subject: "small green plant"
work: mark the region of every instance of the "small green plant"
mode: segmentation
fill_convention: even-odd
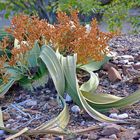
[[[28,88],[29,89],[35,88],[38,86],[35,81],[40,79],[42,77],[46,75],[44,74],[47,74],[46,68],[44,72],[44,68],[45,68],[42,63],[37,60],[40,54],[40,49],[37,43],[37,41],[35,44],[33,48],[34,49],[29,50],[26,48],[24,47],[28,44],[23,43],[21,48],[21,45],[20,47],[18,40],[15,39],[14,46],[15,47],[9,48],[8,49],[9,45],[8,38],[4,38],[1,42],[0,45],[0,49],[1,53],[0,58],[0,90],[1,96],[5,94],[13,84],[17,81],[23,86]],[[42,83],[41,81],[45,81],[42,79],[37,83]],[[41,65],[42,67],[41,69],[37,66]],[[44,83],[45,84],[46,80]]]

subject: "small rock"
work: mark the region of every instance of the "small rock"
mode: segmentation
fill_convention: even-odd
[[[137,63],[133,65],[134,69],[139,70],[140,68],[140,63],[139,65],[140,62]]]
[[[81,138],[82,140],[86,139],[87,140],[88,136],[89,135],[85,134],[81,136]]]
[[[127,113],[123,113],[123,114],[118,115],[118,119],[124,119],[128,118],[128,114]]]
[[[6,124],[6,128],[10,128],[11,125],[10,124]]]
[[[58,137],[56,137],[55,140],[62,140],[62,138]]]
[[[129,60],[120,60],[119,63],[124,64],[128,64],[129,62]]]
[[[101,134],[104,136],[109,136],[113,134],[116,134],[120,132],[120,128],[121,128],[119,125],[113,124],[109,126],[107,126],[102,130]]]
[[[108,116],[111,118],[117,119],[118,117],[117,113],[112,113]]]
[[[105,138],[101,138],[98,140],[112,140],[114,139]]]
[[[79,124],[82,126],[86,125],[85,124],[85,121],[83,121]]]
[[[123,59],[129,60],[133,61],[134,59],[135,58],[131,55],[121,55],[123,56],[118,56],[118,58]]]
[[[104,123],[99,123],[99,126],[105,127],[111,125],[111,123],[102,122]]]
[[[109,138],[111,138],[115,140],[117,140],[117,136],[114,134],[110,135]]]
[[[74,105],[71,109],[72,112],[75,113],[79,113],[81,111],[79,107],[80,106]]]
[[[88,138],[90,139],[88,140],[96,140],[100,137],[98,135],[93,132],[90,132],[90,134]]]
[[[13,119],[9,119],[8,122],[15,122],[15,120]]]
[[[67,93],[65,100],[67,104],[68,103],[71,103],[72,101],[71,95],[70,97]]]
[[[113,51],[111,51],[110,54],[113,58],[117,57],[118,53]]]
[[[31,107],[32,106],[36,106],[37,105],[37,101],[33,100],[28,100],[30,101],[26,102],[26,106]]]
[[[129,129],[134,130],[137,128],[131,126],[130,128],[129,126]]]
[[[5,132],[4,130],[0,130],[0,136],[2,136],[6,133]]]
[[[23,117],[19,115],[15,118],[17,119],[21,119]]]
[[[43,91],[45,92],[43,93],[51,93],[51,91],[47,89]]]
[[[134,138],[135,138],[137,134],[133,132],[135,132],[135,130],[129,130],[131,129],[127,130],[118,134],[119,139],[122,140],[134,140]],[[138,140],[137,138],[136,140]]]
[[[113,67],[111,67],[108,71],[108,77],[111,82],[114,82],[122,80],[122,78],[119,72],[120,71],[118,71]]]
[[[107,71],[111,68],[109,67],[115,67],[117,70],[117,68],[118,67],[113,64],[109,62],[103,65],[103,69]]]
[[[131,65],[135,64],[133,63],[135,62],[129,62],[126,64]]]
[[[5,112],[3,112],[3,120],[6,121],[10,119],[11,117],[9,113]]]

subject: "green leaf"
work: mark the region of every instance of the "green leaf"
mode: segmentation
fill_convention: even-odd
[[[37,42],[38,41],[36,41],[33,48],[32,47],[32,51],[31,49],[30,51],[26,53],[27,58],[27,62],[29,66],[30,67],[34,67],[38,66],[38,59],[40,54],[40,50],[41,51],[39,46]]]
[[[53,80],[55,86],[58,93],[62,96],[64,95],[65,85],[65,80],[62,68],[58,59],[54,51],[48,46],[44,45],[43,47],[42,45],[42,49],[41,52],[40,57],[45,64]]]
[[[110,60],[110,57],[107,56],[103,59],[105,60],[99,61],[92,61],[87,64],[79,66],[78,68],[88,71],[95,71],[99,70],[102,66]]]
[[[6,92],[7,94],[7,92],[15,82],[16,81],[17,81],[23,76],[21,76],[19,71],[14,69],[10,67],[7,68],[7,73],[11,74],[10,75],[9,80],[7,83],[2,83],[4,84],[0,85],[0,97],[2,97]]]
[[[73,74],[76,74],[76,63],[72,62],[74,61],[78,58],[77,57],[75,54],[73,57],[69,56],[65,57],[62,56],[61,61],[63,70],[65,75],[66,81],[66,90],[68,94],[72,97],[73,101],[79,105],[79,106],[83,106],[82,105],[78,96],[76,88],[77,78],[76,80],[76,75]],[[73,58],[74,56],[74,60]]]
[[[59,60],[56,55],[54,51],[49,46],[44,45],[42,48],[40,56],[41,59],[45,64],[53,80],[55,86],[58,93],[58,95],[62,104],[64,108],[63,109],[57,117],[43,124],[37,128],[36,129],[38,130],[51,129],[55,130],[64,131],[64,129],[68,123],[69,121],[69,114],[67,106],[62,96],[64,95],[65,85],[65,80],[62,68],[60,64]]]
[[[9,81],[9,82],[5,84],[0,85],[0,97],[2,97],[6,92],[7,94],[7,92],[15,82],[17,80],[12,79],[10,80]]]
[[[126,97],[121,98],[119,97],[114,96],[109,94],[97,94],[95,97],[95,94],[93,99],[93,97],[89,95],[87,97],[87,94],[83,94],[87,101],[89,101],[89,103],[93,108],[94,106],[97,110],[104,111],[108,111],[109,109],[116,108],[122,108],[133,104],[139,101],[140,99],[140,90],[137,91],[130,95]]]
[[[44,123],[35,129],[38,130],[44,130],[51,129],[60,131],[64,131],[64,129],[67,125],[69,121],[70,117],[68,108],[63,98],[60,96],[60,99],[63,103],[64,108],[63,109],[57,117],[51,120]]]
[[[82,94],[82,93],[79,88],[76,76],[76,61],[77,59],[75,54],[74,56],[72,56],[62,57],[62,64],[64,71],[66,79],[68,83],[68,89],[70,86],[71,92],[70,89],[68,93],[72,98],[75,97],[76,97],[76,99],[74,98],[75,101],[78,101],[75,103],[79,105],[79,102],[89,115],[95,119],[99,121],[108,122],[122,122],[121,120],[117,121],[119,120],[112,119],[102,114],[97,111],[92,107],[88,103]]]
[[[4,127],[3,119],[1,107],[0,108],[0,127]]]
[[[83,91],[93,93],[95,93],[95,91],[97,88],[99,84],[99,80],[97,76],[97,75],[92,72],[88,72],[90,73],[90,79],[86,82],[81,85],[80,90]],[[94,95],[93,94],[93,96],[94,96]]]

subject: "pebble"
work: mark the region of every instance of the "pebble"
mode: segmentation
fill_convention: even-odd
[[[117,140],[117,138],[116,134],[113,134],[108,137],[111,138],[115,140]]]
[[[112,113],[108,116],[111,118],[113,118],[117,119],[118,117],[117,113]]]
[[[83,121],[79,124],[82,126],[86,125],[85,124],[85,121]]]
[[[71,107],[71,111],[74,113],[79,113],[81,110],[79,106],[75,105]]]
[[[108,123],[104,122],[103,123],[99,123],[99,126],[106,127],[104,126],[108,126],[112,123]]]
[[[10,124],[6,124],[6,128],[9,128],[11,125]]]
[[[129,129],[134,130],[137,128],[131,126],[130,128],[129,126]]]
[[[138,63],[135,63],[135,65],[140,65],[140,62],[136,62]]]
[[[22,116],[19,115],[15,118],[18,119],[22,119]]]
[[[123,56],[119,56],[123,59],[132,60],[133,62],[134,58],[132,55],[121,55]]]
[[[111,67],[108,71],[108,77],[111,82],[114,82],[122,80],[122,78],[118,70],[113,67]]]
[[[51,93],[51,90],[47,90],[47,89],[43,92],[47,93]]]
[[[58,137],[56,137],[55,140],[62,140],[62,138]]]
[[[85,134],[81,136],[81,138],[82,140],[85,139],[87,140],[88,136],[88,134]]]
[[[129,62],[129,60],[120,60],[119,63],[124,64],[128,64]]]
[[[71,95],[70,97],[67,93],[65,100],[67,104],[68,103],[71,103],[72,101]]]
[[[28,100],[30,101],[26,102],[26,106],[31,107],[32,106],[36,106],[37,105],[37,101],[33,100]]]
[[[101,138],[98,140],[112,140],[114,139],[105,138]]]
[[[120,132],[120,128],[121,128],[119,125],[113,124],[112,125],[104,127],[104,128],[101,133],[103,136],[109,136],[113,134],[116,134]]]
[[[135,62],[129,62],[126,64],[131,65],[135,64],[133,63]]]
[[[100,137],[98,135],[93,132],[90,132],[89,137],[88,136],[89,140],[96,140]]]
[[[15,122],[15,120],[13,119],[9,119],[8,122]]]
[[[123,113],[123,114],[118,115],[118,119],[124,119],[128,118],[128,114],[127,113]]]
[[[4,130],[0,130],[0,136],[2,136],[6,133],[5,132]]]

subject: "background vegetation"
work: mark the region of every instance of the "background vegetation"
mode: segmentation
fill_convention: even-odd
[[[80,12],[79,17],[82,22],[87,23],[93,18],[97,18],[99,21],[101,20],[105,21],[108,25],[109,30],[114,30],[118,28],[122,28],[122,23],[125,21],[123,20],[131,22],[134,29],[138,31],[139,30],[140,20],[140,16],[134,17],[129,17],[128,15],[129,9],[138,7],[139,9],[140,5],[140,0],[90,0],[38,0],[17,0],[19,1],[11,0],[0,1],[0,11],[4,9],[6,10],[5,18],[6,17],[7,19],[11,12],[11,11],[15,14],[19,12],[23,12],[32,15],[34,14],[40,16],[38,17],[47,19],[50,23],[52,23],[56,22],[56,12],[60,10],[64,11],[68,13],[69,13],[69,9],[78,9]]]

